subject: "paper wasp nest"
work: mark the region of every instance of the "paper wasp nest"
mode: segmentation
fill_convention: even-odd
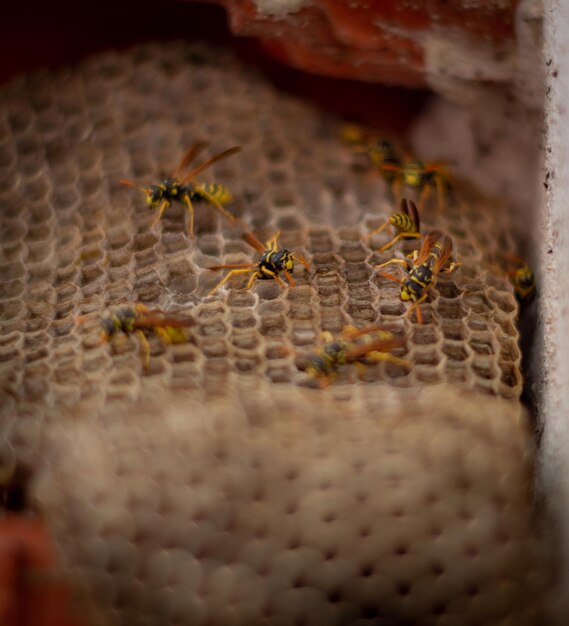
[[[376,174],[353,167],[354,157],[339,141],[339,122],[277,92],[225,53],[198,46],[144,46],[127,53],[104,55],[61,75],[35,75],[3,89],[0,116],[0,173],[3,211],[0,363],[4,474],[16,463],[38,478],[35,504],[55,530],[67,571],[80,584],[94,616],[103,623],[138,624],[537,624],[546,572],[541,558],[531,505],[531,441],[518,400],[522,389],[516,301],[498,259],[499,252],[515,250],[506,228],[506,207],[459,184],[446,212],[438,214],[434,202],[422,217],[425,232],[436,226],[453,236],[461,270],[439,281],[423,308],[424,326],[403,318],[398,286],[378,276],[372,267],[395,253],[376,254],[363,237],[393,210],[387,187]],[[239,143],[244,151],[207,170],[202,178],[225,184],[237,199],[231,210],[264,241],[279,229],[281,244],[306,256],[313,268],[295,271],[296,287],[283,291],[272,281],[259,282],[251,291],[228,290],[206,297],[222,274],[205,269],[215,264],[247,262],[256,257],[239,233],[206,205],[196,204],[196,240],[188,239],[185,208],[174,204],[156,228],[141,193],[117,184],[124,177],[151,184],[173,171],[183,152],[198,139],[210,142],[210,155]],[[326,391],[304,388],[305,375],[296,368],[294,353],[310,351],[322,329],[338,333],[346,324],[365,325],[385,322],[406,338],[411,371],[385,363],[359,371],[347,371]],[[197,321],[190,343],[168,347],[153,339],[150,367],[145,371],[134,337],[115,353],[97,340],[98,322],[108,306],[135,301],[169,310],[190,310]]]

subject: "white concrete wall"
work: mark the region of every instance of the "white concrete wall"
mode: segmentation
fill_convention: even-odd
[[[560,578],[554,602],[560,626],[569,623],[569,110],[569,2],[565,0],[550,0],[546,3],[544,19],[546,82],[546,148],[545,169],[548,174],[540,242],[540,317],[539,334],[543,340],[536,379],[539,402],[539,416],[543,423],[543,434],[541,450],[540,484],[555,522],[557,551],[560,561]]]

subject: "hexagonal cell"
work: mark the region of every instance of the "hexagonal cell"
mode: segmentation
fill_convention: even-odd
[[[467,335],[467,333],[464,324],[461,320],[443,320],[441,324],[442,331],[445,338],[458,341],[464,341]]]
[[[466,312],[462,306],[462,302],[465,301],[465,306],[469,306],[466,302],[466,295],[464,300],[448,300],[442,297],[439,298],[437,305],[437,311],[441,317],[447,320],[453,320],[460,319],[466,316]]]
[[[246,352],[236,351],[235,356],[235,368],[238,372],[245,373],[253,372],[260,369],[262,365],[262,359],[256,352]]]
[[[471,375],[467,367],[463,364],[456,361],[449,361],[445,367],[445,373],[447,378],[449,382],[456,384],[465,384],[469,382]]]
[[[508,339],[503,339],[499,342],[500,350],[499,356],[501,360],[505,361],[518,362],[521,357],[520,351],[516,341]]]
[[[347,263],[347,267],[351,266],[349,264],[361,263],[365,261],[369,253],[367,249],[359,242],[343,242],[338,253]]]
[[[449,299],[453,299],[459,297],[464,291],[452,280],[438,277],[436,284],[436,288],[442,298]]]
[[[454,361],[463,361],[467,359],[471,354],[463,342],[457,341],[445,341],[443,345],[443,353],[447,356],[449,360]]]
[[[254,328],[257,324],[257,318],[253,312],[247,308],[243,310],[239,310],[233,311],[230,315],[230,319],[231,323],[234,328],[244,329],[249,328]]]
[[[475,353],[482,354],[488,354],[486,355],[494,354],[495,351],[492,334],[488,332],[473,332],[470,337],[469,344],[472,349]]]
[[[263,315],[261,319],[260,329],[260,333],[265,336],[279,336],[285,334],[287,329],[287,321],[284,315],[273,314],[271,315]]]
[[[389,318],[402,316],[407,311],[406,307],[403,302],[396,300],[380,305],[380,311],[381,315]]]
[[[424,365],[416,365],[413,369],[413,374],[415,378],[418,382],[432,384],[441,382],[442,378],[441,373],[439,369],[435,367]]]
[[[225,337],[228,331],[224,323],[220,320],[210,322],[206,323],[201,323],[197,332],[204,337]]]
[[[314,255],[313,262],[317,262],[316,254],[330,253],[334,253],[335,247],[329,231],[327,230],[323,230],[309,229],[308,235],[309,239],[308,250]]]
[[[413,362],[417,365],[421,365],[436,366],[440,361],[440,356],[437,349],[433,348],[415,348],[413,351]]]
[[[493,358],[486,358],[479,356],[475,356],[472,362],[472,368],[475,374],[480,377],[484,379],[491,380],[496,380],[499,376],[497,369],[496,364]]]

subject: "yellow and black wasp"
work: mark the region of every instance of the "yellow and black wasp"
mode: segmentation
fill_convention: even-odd
[[[382,175],[388,183],[392,183],[396,178],[401,166],[401,160],[394,144],[390,141],[380,136],[373,132],[354,124],[346,124],[342,129],[342,138],[344,142],[352,147],[355,152],[364,152],[368,157],[372,164],[377,167]]]
[[[402,301],[412,301],[413,305],[406,314],[410,315],[416,309],[417,321],[423,323],[420,305],[426,298],[429,290],[434,286],[438,273],[452,273],[460,264],[452,261],[447,268],[443,267],[449,262],[452,254],[453,244],[451,237],[435,229],[427,235],[422,245],[420,252],[415,251],[405,259],[392,259],[375,267],[382,268],[392,264],[402,265],[406,270],[408,274],[407,278],[402,279],[382,271],[380,275],[401,285],[400,297]]]
[[[445,197],[446,191],[449,187],[449,173],[445,163],[437,162],[425,162],[418,160],[407,160],[400,164],[385,163],[379,167],[382,172],[389,172],[393,177],[392,187],[395,198],[399,201],[402,185],[422,190],[418,203],[420,212],[422,211],[432,191],[436,188],[438,206],[439,210],[444,210],[446,203]]]
[[[122,306],[111,311],[101,321],[101,342],[114,342],[119,337],[125,338],[132,334],[136,335],[140,342],[144,356],[145,367],[148,367],[150,358],[150,347],[147,337],[147,333],[152,333],[157,336],[166,344],[173,344],[184,343],[188,341],[187,329],[196,324],[194,319],[173,314],[169,314],[159,309],[149,309],[143,304],[138,303]]]
[[[536,291],[535,277],[533,272],[529,265],[522,259],[516,255],[504,254],[504,258],[510,262],[516,264],[518,267],[511,269],[506,272],[513,286],[517,300],[521,303],[527,303],[531,301],[535,295]]]
[[[156,224],[162,217],[165,211],[175,201],[179,201],[185,204],[189,212],[190,218],[189,236],[194,237],[194,211],[193,202],[205,202],[215,207],[233,224],[236,220],[235,216],[227,210],[224,206],[233,200],[232,196],[225,186],[215,183],[199,183],[194,180],[197,175],[215,163],[240,151],[241,147],[237,146],[227,149],[208,159],[193,169],[180,179],[181,174],[208,144],[201,142],[193,145],[184,156],[173,174],[159,183],[148,187],[136,183],[130,180],[123,179],[118,182],[124,185],[141,190],[145,193],[147,205],[151,208],[158,208],[158,214],[152,225]]]
[[[368,239],[381,232],[391,224],[397,232],[396,236],[377,251],[384,252],[401,240],[417,239],[421,238],[420,229],[420,221],[418,211],[414,202],[410,200],[402,199],[400,212],[392,214],[386,222],[367,236]]]
[[[380,326],[371,326],[360,329],[350,326],[346,326],[339,337],[335,337],[329,332],[320,333],[320,344],[315,351],[304,356],[306,363],[303,369],[310,377],[317,380],[321,388],[327,387],[343,365],[354,364],[362,366],[370,365],[382,361],[389,362],[407,367],[411,366],[407,360],[394,356],[391,351],[405,345],[405,340],[395,335],[390,331]]]
[[[214,295],[232,276],[243,274],[252,273],[245,289],[250,289],[256,279],[261,280],[275,280],[283,288],[287,287],[278,274],[284,274],[290,286],[295,286],[295,282],[291,274],[294,270],[294,261],[299,261],[309,271],[310,265],[303,256],[293,253],[286,249],[279,247],[278,242],[279,232],[270,238],[265,246],[251,233],[244,233],[241,238],[262,255],[256,263],[230,264],[214,266],[207,268],[215,271],[225,269],[231,270],[215,287],[209,294]]]

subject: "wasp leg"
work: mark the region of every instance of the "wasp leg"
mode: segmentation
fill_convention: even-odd
[[[278,249],[278,239],[280,235],[280,232],[276,232],[266,243],[266,247],[268,250],[275,251]]]
[[[255,272],[250,278],[247,283],[246,288],[247,290],[251,289],[257,277],[257,272]]]
[[[389,273],[385,272],[381,272],[378,274],[382,277],[397,283],[401,285],[402,280],[399,278]]]
[[[396,205],[399,205],[401,198],[401,190],[402,182],[399,178],[392,182],[391,188],[392,192],[395,202]]]
[[[137,329],[136,334],[139,339],[140,343],[141,343],[145,369],[148,369],[150,362],[150,345],[143,331]]]
[[[303,256],[298,254],[293,254],[293,258],[298,261],[308,270],[310,270],[311,266],[309,262]]]
[[[166,329],[161,327],[154,327],[153,330],[156,335],[160,338],[162,342],[168,344],[172,343]]]
[[[392,259],[384,263],[376,265],[375,268],[380,268],[385,267],[391,264],[395,264],[403,266],[407,269],[408,267],[408,263],[406,260],[398,259]]]
[[[214,206],[229,220],[231,224],[235,223],[237,218],[233,214],[223,207],[221,203],[213,196],[205,191],[205,190],[200,188],[200,193],[208,202]]]
[[[420,307],[420,303],[417,302],[417,303],[412,304],[414,305],[410,307],[405,314],[405,317],[410,317],[412,314],[415,309],[416,311],[416,315],[418,324],[423,324],[423,319]]]
[[[328,388],[332,383],[332,379],[328,376],[323,376],[318,378],[318,385],[320,390],[324,390]]]
[[[390,362],[394,364],[403,366],[409,368],[411,367],[411,363],[407,360],[402,358],[397,357],[391,354],[377,351],[372,351],[366,355],[365,359],[370,359],[377,362],[383,361]]]
[[[412,260],[412,261],[413,266],[416,262],[418,258],[418,254],[417,250],[413,250],[408,256],[407,254],[407,258]]]
[[[437,197],[438,207],[439,211],[444,211],[446,207],[445,192],[445,184],[441,177],[437,176],[435,179],[435,183],[437,192]]]
[[[167,200],[163,200],[158,212],[158,215],[152,223],[151,226],[155,226],[160,220],[162,217],[166,209],[170,206],[170,202]]]
[[[421,235],[418,233],[399,233],[396,237],[379,249],[378,252],[382,253],[397,243],[398,241],[406,239],[414,239],[421,238]]]
[[[377,234],[385,230],[390,223],[390,222],[389,218],[385,223],[378,228],[367,235],[366,235],[365,239],[369,239],[376,234]]]
[[[294,287],[296,284],[293,278],[290,273],[286,270],[284,270],[284,273],[291,287]],[[277,276],[275,276],[275,279],[277,279]]]
[[[189,213],[190,218],[189,233],[192,240],[195,236],[194,231],[194,208],[189,196],[186,192],[183,197],[183,201],[187,208]]]
[[[521,266],[527,266],[527,262],[519,256],[508,253],[501,253],[504,259]]]
[[[452,262],[449,267],[444,269],[440,270],[440,273],[444,274],[448,274],[453,272],[461,266],[461,262]]]
[[[418,206],[419,213],[423,212],[425,205],[430,195],[431,191],[431,185],[432,184],[428,183],[424,185],[420,195]]]
[[[352,340],[366,333],[362,333],[361,329],[359,329],[352,325],[346,325],[342,330],[342,337],[348,340]],[[330,338],[333,339],[333,337]]]
[[[232,276],[246,273],[255,272],[252,279],[256,278],[257,268],[238,269],[234,269],[229,272],[215,287],[209,294],[210,296],[215,294]],[[251,278],[249,282],[247,288],[249,288],[249,284],[253,284]]]

